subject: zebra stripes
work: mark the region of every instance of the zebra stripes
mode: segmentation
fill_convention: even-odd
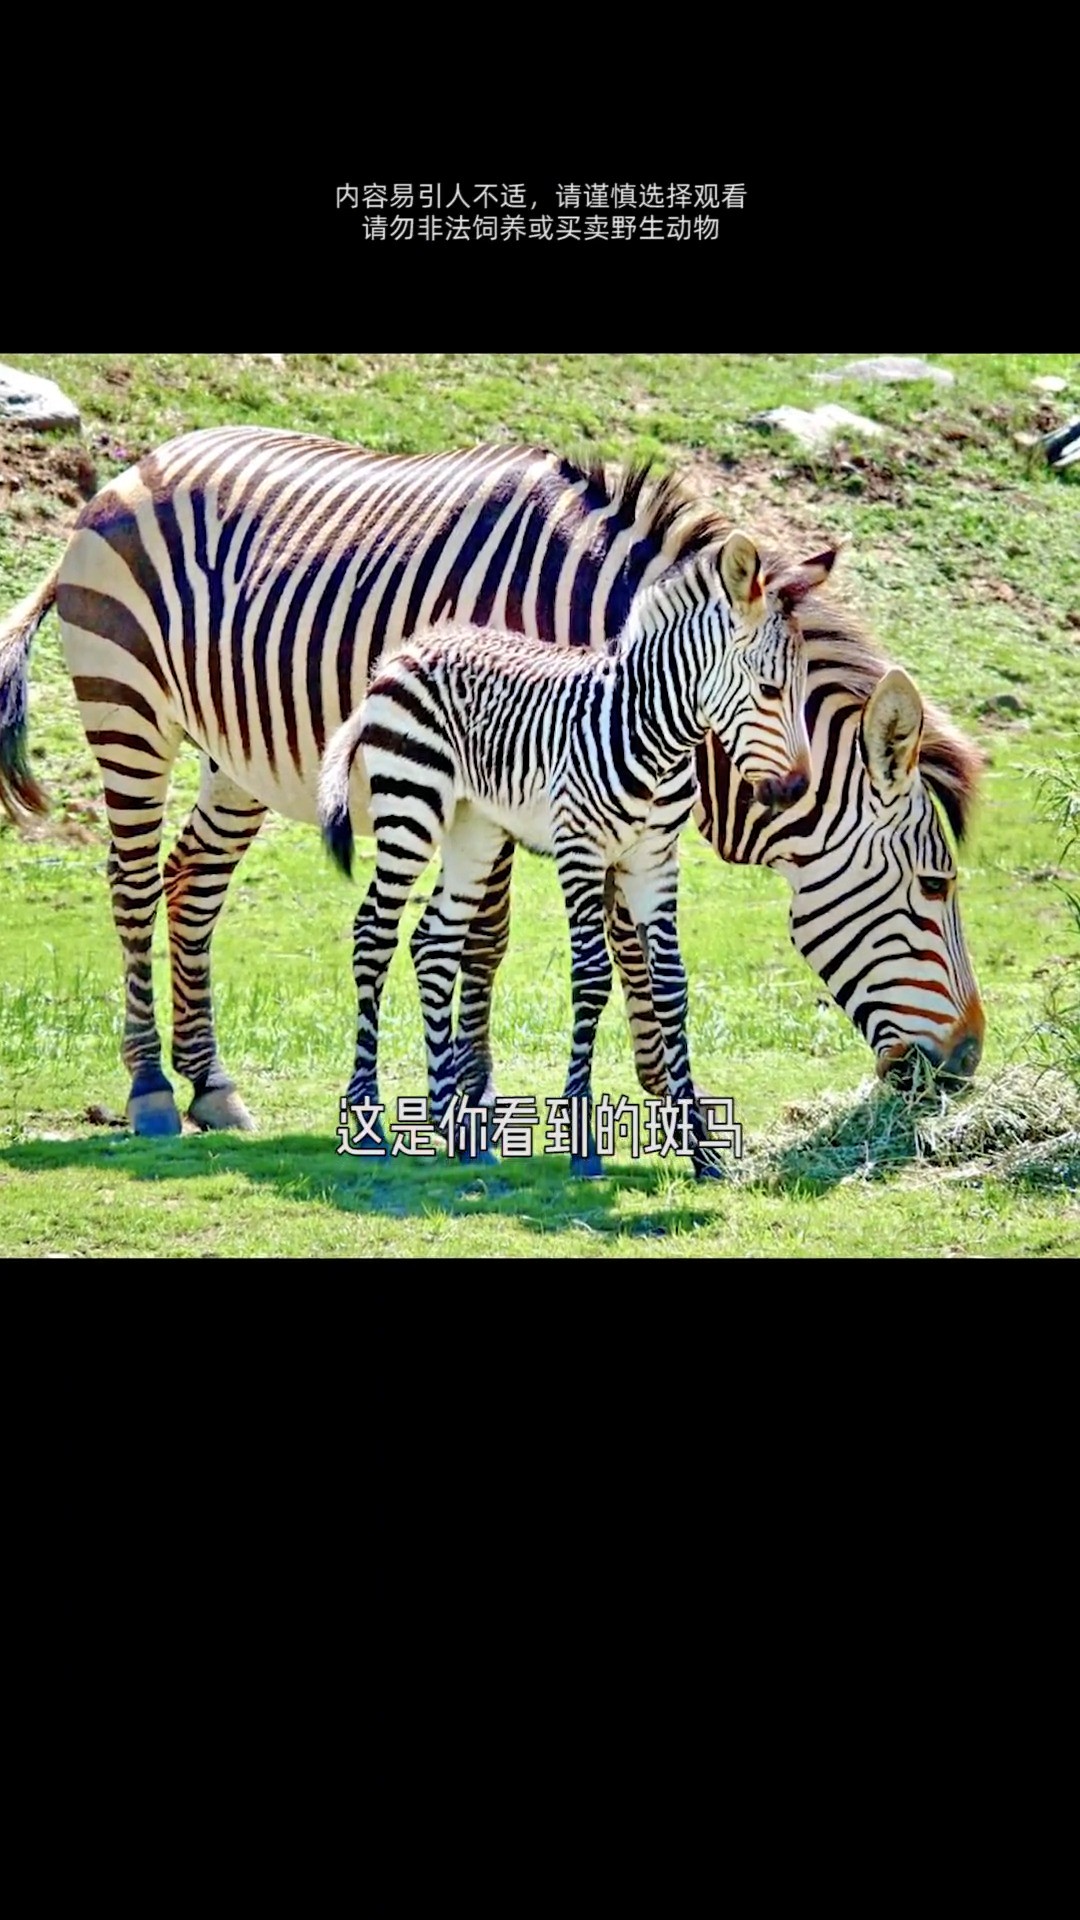
[[[874,1048],[879,1075],[903,1079],[921,1054],[948,1078],[973,1075],[981,1054],[986,1021],[963,938],[958,906],[956,861],[931,794],[963,829],[963,810],[983,757],[926,703],[903,670],[873,662],[879,676],[864,700],[838,680],[837,661],[816,661],[811,650],[808,672],[813,771],[807,801],[783,816],[760,807],[734,772],[713,760],[695,814],[722,858],[770,866],[794,888],[789,917],[791,940]],[[610,904],[608,932],[623,986],[639,1078],[651,1090],[660,1083],[661,1040],[626,905],[615,897]]]
[[[783,812],[762,805],[710,738],[698,751],[695,820],[721,859],[736,865],[762,865],[782,874],[792,890],[789,923],[793,943],[875,1050],[878,1074],[903,1079],[919,1055],[947,1077],[969,1078],[981,1057],[986,1022],[963,936],[958,900],[956,859],[944,823],[962,843],[985,756],[922,697],[908,676],[887,663],[839,608],[806,602],[800,618],[807,665],[806,716],[811,743],[812,776],[806,796]],[[490,1021],[494,977],[509,941],[509,890],[513,849],[506,849],[475,916],[463,965],[455,1062],[458,1085],[489,1102],[494,1095]],[[663,1040],[637,935],[613,873],[604,899],[608,941],[621,980],[640,1083],[652,1097],[664,1092]]]
[[[143,458],[85,506],[59,565],[0,627],[0,802],[18,818],[47,804],[25,758],[27,656],[36,627],[54,601],[87,736],[101,768],[110,833],[110,886],[126,977],[123,1056],[133,1077],[129,1113],[136,1131],[177,1130],[180,1119],[163,1069],[148,960],[158,900],[166,893],[173,1006],[173,1065],[194,1084],[193,1115],[205,1126],[252,1124],[218,1054],[212,1016],[211,941],[232,873],[269,809],[314,822],[319,759],[330,735],[361,702],[370,678],[410,635],[444,619],[503,627],[563,646],[604,650],[622,629],[636,594],[718,550],[731,527],[671,478],[650,484],[641,468],[616,483],[539,448],[499,445],[450,454],[374,455],[323,438],[259,428],[221,428],[187,434]],[[924,1043],[926,1022],[911,1016],[906,980],[911,947],[937,954],[953,1026],[937,1024],[934,1045],[945,1057],[968,1021],[961,967],[933,915],[913,912],[907,846],[891,845],[886,821],[881,846],[895,870],[891,924],[904,930],[894,978],[883,975],[876,946],[858,947],[840,966],[849,1010],[862,1017],[861,969],[876,969],[870,1027],[884,1046]],[[161,822],[171,767],[185,739],[204,756],[199,796],[161,875]],[[513,844],[506,841],[463,957],[463,994],[491,963],[489,937],[506,913],[497,893]],[[697,752],[701,793],[726,783],[724,748],[711,736]],[[818,799],[824,815],[849,816],[852,795],[829,777]],[[799,608],[804,629],[811,614],[827,651],[833,614],[812,599]],[[783,868],[807,902],[814,884]],[[755,804],[751,788],[736,782],[743,813]],[[838,927],[858,903],[837,898]],[[807,957],[819,966],[827,949],[819,942]],[[807,796],[794,809],[810,820]]]
[[[758,555],[747,535],[733,532],[714,566],[698,558],[685,572],[640,594],[617,646],[607,655],[549,651],[499,629],[456,628],[400,652],[372,681],[365,702],[329,742],[320,782],[319,819],[328,845],[346,872],[351,866],[350,774],[358,755],[363,765],[354,804],[376,833],[377,868],[354,924],[354,968],[358,997],[358,1041],[348,1103],[377,1106],[378,1004],[413,883],[438,847],[443,850],[441,879],[411,942],[424,1017],[432,1117],[443,1128],[455,1087],[451,1004],[468,927],[508,835],[555,857],[570,928],[574,1029],[565,1097],[591,1114],[591,1069],[596,1028],[613,982],[604,933],[604,875],[614,867],[647,963],[652,1008],[663,1037],[665,1084],[671,1101],[687,1101],[697,1173],[718,1170],[705,1142],[705,1118],[694,1105],[686,1035],[687,989],[676,933],[677,840],[696,798],[691,752],[711,728],[760,793],[794,799],[806,790],[809,747],[804,720],[805,665],[794,607],[830,570],[833,553],[763,589]],[[586,1155],[571,1156],[574,1172],[601,1172],[591,1135]]]

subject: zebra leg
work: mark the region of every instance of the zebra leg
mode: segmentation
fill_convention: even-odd
[[[457,1086],[452,1017],[453,994],[468,931],[483,901],[490,876],[504,842],[504,832],[470,806],[459,804],[443,844],[442,871],[438,885],[412,937],[411,946],[423,1013],[428,1062],[430,1110],[434,1124],[445,1133],[448,1110]],[[485,1149],[472,1158],[487,1164],[495,1164],[495,1155]]]
[[[205,1130],[233,1127],[252,1131],[256,1124],[219,1059],[213,1023],[210,965],[211,940],[232,874],[261,826],[267,810],[218,769],[212,760],[203,759],[199,796],[165,865],[164,880],[168,916],[173,1012],[172,1062],[175,1069],[193,1083],[194,1096],[188,1114]]]
[[[605,918],[608,943],[621,982],[633,1049],[637,1079],[646,1093],[655,1098],[663,1098],[667,1085],[662,1032],[654,1012],[647,954],[618,885],[615,869],[609,869],[605,879]]]
[[[638,1081],[651,1098],[664,1098],[667,1087],[663,1034],[654,1010],[646,948],[635,927],[619,885],[617,869],[608,870],[605,886],[605,915],[608,944],[621,980]],[[712,1104],[711,1096],[694,1082],[694,1094],[698,1106]]]
[[[387,973],[398,942],[400,920],[416,879],[430,860],[436,844],[413,825],[410,832],[414,845],[407,848],[393,837],[393,829],[376,829],[377,853],[375,872],[354,922],[353,967],[358,1006],[357,1041],[353,1073],[346,1094],[347,1106],[380,1107],[377,1070],[379,1010]],[[378,1122],[372,1131],[387,1151],[386,1132]]]
[[[600,1177],[605,1169],[596,1149],[592,1120],[591,1074],[597,1025],[611,992],[612,969],[604,934],[604,872],[598,857],[581,841],[580,833],[556,838],[555,854],[570,928],[573,1029],[570,1064],[564,1094],[566,1101],[585,1100],[587,1139],[585,1154],[571,1154],[571,1173],[576,1177]]]
[[[619,881],[647,968],[650,1009],[662,1039],[665,1089],[670,1104],[686,1108],[692,1142],[691,1157],[697,1179],[724,1177],[718,1149],[708,1143],[707,1124],[691,1074],[687,1027],[688,987],[677,938],[677,841],[665,838],[659,842],[647,835],[619,869]]]
[[[502,846],[481,900],[469,926],[463,951],[453,1074],[459,1092],[469,1105],[493,1104],[495,1098],[490,1036],[490,1017],[494,977],[504,957],[509,939],[510,913],[510,883],[515,842],[506,839]]]
[[[171,1085],[162,1070],[162,1047],[153,1009],[152,948],[154,924],[162,887],[160,852],[164,808],[176,748],[167,760],[148,740],[138,740],[115,728],[95,731],[91,717],[84,713],[88,737],[101,765],[111,838],[107,869],[112,911],[123,953],[125,1004],[121,1057],[132,1079],[126,1111],[129,1125],[135,1135],[160,1136],[180,1134],[181,1124]],[[141,766],[128,765],[124,745],[136,750]]]

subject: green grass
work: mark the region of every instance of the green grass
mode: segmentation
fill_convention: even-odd
[[[85,1118],[90,1107],[121,1115],[128,1087],[119,1061],[120,961],[105,888],[106,835],[98,782],[49,617],[32,660],[31,750],[54,807],[37,838],[0,827],[0,1249],[13,1253],[595,1255],[1048,1255],[1080,1250],[1075,1158],[1037,1119],[1034,1076],[1048,1001],[1077,993],[1077,931],[1066,904],[1080,861],[1035,803],[1032,777],[1053,766],[1080,735],[1080,475],[1051,475],[1024,440],[1075,409],[1080,363],[1071,356],[929,355],[956,375],[955,386],[820,387],[813,374],[857,356],[286,356],[44,356],[0,355],[59,380],[84,411],[83,441],[102,484],[144,450],[192,426],[249,420],[311,429],[387,450],[427,450],[505,434],[617,459],[653,452],[748,525],[807,539],[850,536],[837,589],[930,695],[991,752],[984,799],[961,860],[963,920],[989,1020],[980,1089],[997,1088],[995,1111],[1026,1085],[1029,1135],[984,1139],[953,1162],[925,1150],[914,1123],[868,1092],[869,1052],[787,941],[787,889],[776,875],[720,866],[692,829],[684,841],[682,936],[691,987],[690,1033],[696,1079],[734,1102],[746,1151],[724,1186],[696,1187],[682,1161],[620,1156],[603,1184],[571,1183],[564,1158],[546,1155],[475,1171],[439,1160],[373,1167],[335,1152],[338,1103],[355,1033],[349,930],[370,860],[352,889],[331,870],[310,828],[271,821],[238,872],[214,942],[217,1020],[223,1054],[262,1131],[146,1142]],[[496,990],[493,1026],[500,1091],[543,1099],[560,1091],[569,1037],[568,942],[553,868],[526,855],[516,861],[513,941]],[[46,471],[64,441],[38,438],[42,471],[0,520],[0,613],[34,585],[58,554],[73,513]],[[884,423],[881,440],[842,442],[814,462],[751,417],[768,406],[837,400]],[[424,1060],[415,988],[404,944],[390,974],[383,1021],[384,1099],[424,1092]],[[617,989],[598,1034],[596,1091],[638,1098]],[[169,828],[179,827],[195,790],[193,755],[175,779]],[[169,990],[162,915],[155,979],[166,1034]],[[1041,372],[1063,373],[1071,389],[1050,403],[1029,384]]]

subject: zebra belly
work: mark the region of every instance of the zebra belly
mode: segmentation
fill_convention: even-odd
[[[502,829],[507,836],[538,855],[551,856],[555,850],[555,811],[548,796],[544,793],[522,804],[511,805],[470,793],[467,797],[473,808]],[[649,826],[648,809],[642,808],[642,818],[609,823],[606,828],[596,829],[582,836],[597,847],[603,866],[613,865],[635,845]],[[354,796],[353,817],[355,825],[357,815]]]
[[[553,823],[550,802],[545,794],[516,806],[469,794],[469,802],[476,811],[502,829],[508,837],[521,844],[534,853],[550,856],[554,850]]]

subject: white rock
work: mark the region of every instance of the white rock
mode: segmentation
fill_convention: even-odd
[[[79,410],[53,381],[0,363],[0,420],[33,428],[80,427]]]
[[[1064,377],[1053,375],[1034,376],[1031,383],[1034,389],[1047,393],[1058,393],[1065,390],[1068,383]]]
[[[840,432],[854,432],[872,436],[879,435],[883,430],[879,423],[853,413],[839,405],[829,403],[808,411],[789,406],[782,406],[754,416],[755,422],[784,429],[793,435],[801,445],[812,451],[823,451]]]
[[[954,385],[954,376],[951,371],[934,366],[917,357],[887,355],[848,363],[841,369],[817,373],[812,377],[820,383],[835,384],[848,379],[889,382],[928,379],[943,385]]]

